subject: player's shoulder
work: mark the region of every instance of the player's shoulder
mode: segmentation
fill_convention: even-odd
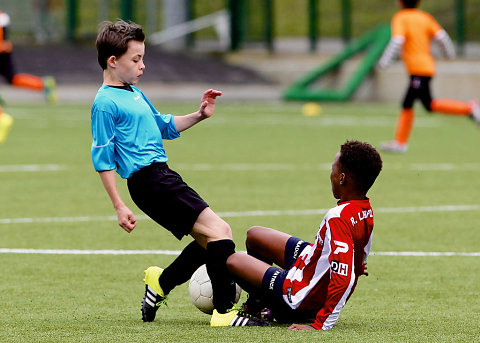
[[[108,86],[102,85],[97,92],[93,102],[92,109],[102,111],[115,109],[116,107],[115,99],[112,93],[110,88]]]
[[[349,204],[349,202],[345,202],[341,203],[338,203],[337,206],[334,207],[328,210],[325,216],[327,220],[334,218],[340,218],[342,215],[342,213],[344,210]]]
[[[372,212],[372,210],[369,199],[363,200],[353,200],[347,201],[340,203],[335,207],[331,209],[327,212],[327,216],[330,218],[338,217],[339,218],[352,216],[354,214],[365,211],[369,211]]]

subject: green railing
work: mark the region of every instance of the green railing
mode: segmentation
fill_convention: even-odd
[[[235,50],[240,49],[247,43],[253,40],[263,42],[266,49],[272,53],[275,48],[275,40],[277,36],[285,36],[285,31],[281,29],[285,19],[291,19],[284,13],[279,15],[279,11],[286,12],[285,8],[286,0],[209,0],[208,5],[202,0],[180,0],[186,3],[185,9],[188,13],[187,18],[208,14],[208,10],[213,11],[223,8],[228,8],[231,14],[231,40],[230,49]],[[318,47],[318,42],[321,38],[321,26],[328,22],[332,23],[332,15],[337,19],[334,26],[339,28],[336,36],[342,38],[347,44],[353,37],[357,37],[363,32],[380,23],[390,21],[388,16],[379,21],[373,18],[370,26],[363,24],[363,28],[359,28],[359,16],[365,16],[365,11],[371,11],[365,8],[363,2],[348,0],[340,0],[334,3],[316,0],[291,1],[290,7],[295,6],[298,13],[298,8],[305,7],[305,14],[304,19],[298,21],[296,25],[304,27],[304,37],[308,37],[310,51],[315,51]],[[443,22],[447,21],[450,31],[458,45],[459,53],[463,52],[467,35],[473,40],[480,36],[477,22],[471,16],[478,12],[474,3],[466,0],[448,0],[448,4],[442,3],[441,16],[448,15],[448,18],[443,17]],[[65,30],[67,39],[73,41],[85,32],[85,27],[80,34],[79,29],[84,23],[80,14],[86,5],[87,1],[71,0],[65,0]],[[151,13],[144,13],[146,0],[119,0],[107,2],[110,10],[120,14],[122,19],[142,21],[147,15],[156,16]],[[393,13],[395,9],[395,3],[382,6]],[[156,8],[162,12],[162,0],[157,0]],[[427,10],[436,4],[424,2],[421,7],[425,6]],[[327,5],[331,8],[339,8],[324,14]],[[156,28],[162,29],[159,21]],[[96,32],[96,26],[92,28],[92,33]],[[254,25],[256,32],[252,33]]]

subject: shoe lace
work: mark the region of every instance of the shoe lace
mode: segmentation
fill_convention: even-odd
[[[160,305],[166,305],[164,306],[168,307],[167,298],[167,296],[164,296],[160,301],[156,302],[155,306],[158,307],[162,306]]]
[[[253,315],[246,312],[245,312],[243,307],[238,305],[234,305],[232,308],[227,310],[227,313],[234,311],[236,311],[239,313],[236,315],[243,317],[249,318],[252,319],[259,320],[259,318]]]

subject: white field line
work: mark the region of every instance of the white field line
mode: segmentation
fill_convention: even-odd
[[[49,249],[16,249],[0,248],[0,253],[7,254],[42,254],[65,255],[146,255],[150,254],[155,255],[179,255],[182,251],[168,250],[83,250]]]
[[[230,171],[234,172],[253,171],[293,171],[314,170],[327,171],[331,170],[331,163],[306,164],[284,163],[239,163],[219,164],[199,163],[195,164],[181,163],[176,164],[172,164],[172,168],[187,171]],[[413,171],[476,171],[480,170],[480,163],[413,163],[405,165],[397,164],[390,165],[386,164],[384,169],[393,170],[401,170],[405,169]],[[13,172],[34,172],[57,171],[68,169],[66,166],[54,164],[24,164],[22,165],[0,165],[0,173]]]
[[[417,252],[411,251],[413,252],[373,252],[369,255],[388,256],[403,256],[422,257],[426,257],[457,256],[476,257],[480,257],[480,252],[469,252],[471,253],[463,252]]]
[[[257,117],[252,120],[248,120],[232,118],[217,118],[213,121],[208,122],[208,125],[217,126],[215,125],[242,127],[274,126],[317,127],[392,127],[395,123],[395,118],[382,116],[371,117],[345,116],[339,114],[335,114],[324,115],[319,117],[307,119],[303,117],[288,117],[287,121],[284,116],[272,117],[271,114],[265,114],[257,113]],[[427,128],[439,127],[442,123],[424,118],[420,118],[415,122],[415,126]]]
[[[182,251],[172,250],[82,250],[50,249],[16,249],[0,248],[0,254],[35,254],[58,255],[179,255]],[[453,256],[472,257],[480,257],[480,252],[473,252],[469,253],[463,252],[372,252],[371,255],[382,256],[398,256],[421,257],[449,257]]]
[[[17,224],[46,223],[68,223],[83,222],[106,221],[117,221],[117,216],[80,216],[78,217],[54,217],[32,218],[8,218],[0,219],[0,225]],[[409,207],[378,208],[373,211],[376,213],[417,213],[440,212],[455,212],[480,211],[480,205],[475,204],[471,205],[453,205],[431,206]],[[232,212],[217,212],[219,216],[224,218],[241,217],[286,216],[317,215],[324,215],[329,209],[308,209],[304,210],[262,210],[254,211]],[[140,220],[149,219],[146,215],[138,215],[135,219]]]
[[[176,164],[172,164],[172,168],[187,171],[233,171],[291,171],[316,170],[327,171],[331,170],[331,163],[306,164],[282,163],[243,163],[215,164],[203,163],[193,164],[180,163]],[[413,163],[405,165],[397,164],[390,165],[386,164],[384,169],[393,170],[401,170],[405,169],[413,171],[476,171],[480,170],[480,163]]]
[[[0,172],[34,172],[53,171],[57,171],[65,169],[65,167],[60,165],[54,164],[26,164],[22,165],[0,165]]]

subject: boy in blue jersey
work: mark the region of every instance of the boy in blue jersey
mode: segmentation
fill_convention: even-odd
[[[129,233],[137,226],[135,216],[122,200],[117,189],[115,171],[123,178],[127,179],[128,190],[135,204],[152,219],[170,231],[179,239],[190,234],[194,239],[167,268],[149,267],[145,272],[145,292],[142,304],[142,320],[146,322],[153,321],[159,306],[173,288],[187,281],[198,267],[205,263],[212,282],[215,309],[211,319],[212,326],[258,325],[264,325],[269,323],[251,318],[236,310],[231,310],[235,295],[235,285],[226,268],[226,259],[236,251],[230,226],[209,208],[207,203],[183,181],[179,174],[169,169],[162,139],[177,139],[181,132],[212,116],[217,96],[222,95],[220,91],[209,89],[203,95],[198,111],[182,116],[159,113],[140,90],[134,86],[143,74],[145,67],[143,59],[145,52],[145,36],[141,27],[135,23],[118,22],[104,22],[99,31],[96,43],[99,63],[103,70],[103,84],[96,95],[91,112],[91,128],[93,140],[91,150],[93,164],[99,175],[117,213],[119,225]]]

